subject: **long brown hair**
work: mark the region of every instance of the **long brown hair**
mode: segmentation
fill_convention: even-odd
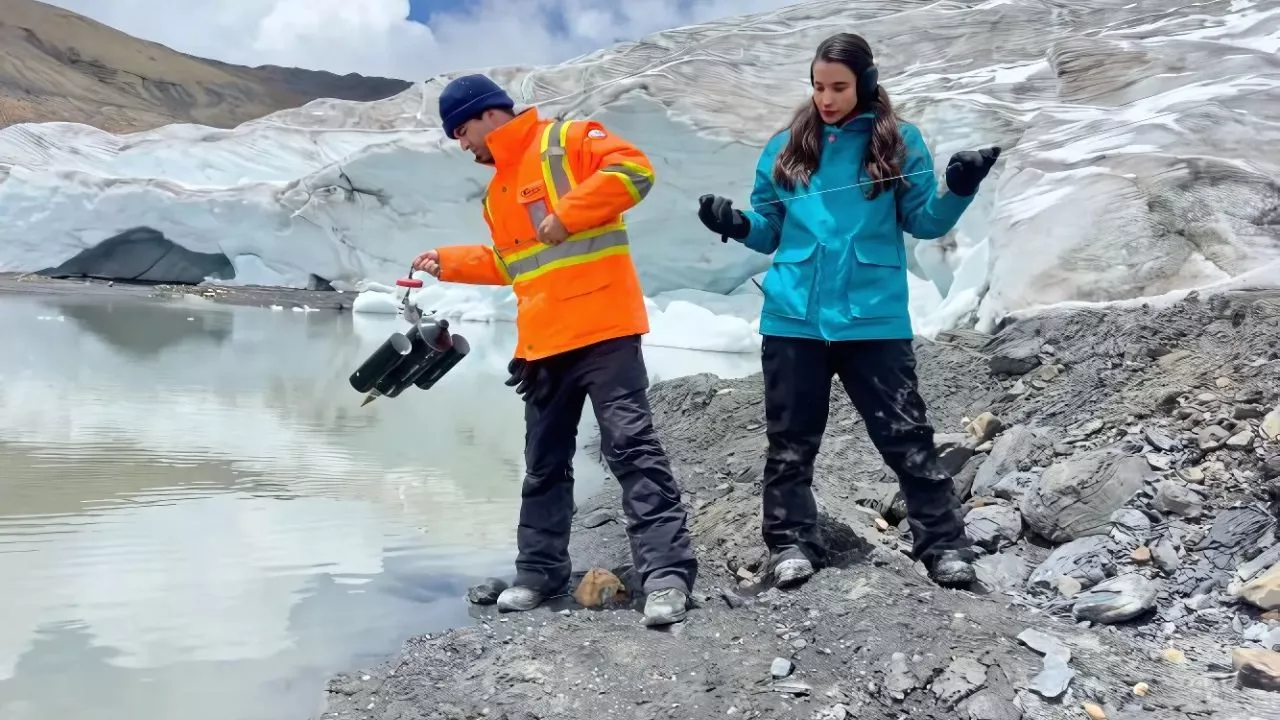
[[[874,125],[863,164],[873,182],[865,195],[870,199],[906,180],[899,178],[905,157],[905,145],[898,126],[898,119],[887,92],[878,85],[872,97],[863,97],[860,92],[853,114],[874,111]],[[778,155],[773,170],[773,178],[778,185],[789,191],[800,185],[806,185],[818,167],[821,154],[824,124],[812,99],[797,110],[789,126],[790,136],[785,146]],[[813,64],[820,60],[842,63],[859,79],[875,62],[868,42],[858,34],[840,33],[827,38],[818,46],[811,68],[811,84]]]

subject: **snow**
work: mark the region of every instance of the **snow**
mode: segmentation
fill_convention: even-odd
[[[653,346],[746,351],[758,348],[759,279],[770,259],[708,233],[696,219],[696,196],[713,191],[746,205],[758,150],[807,96],[807,65],[819,40],[840,29],[864,33],[876,48],[882,77],[903,116],[918,124],[933,147],[939,174],[952,152],[999,143],[1006,152],[953,234],[937,241],[908,240],[914,328],[925,336],[962,324],[989,331],[1008,313],[1075,303],[1122,302],[1251,277],[1268,284],[1280,278],[1280,238],[1275,225],[1280,169],[1280,11],[1273,4],[1218,0],[1175,9],[1162,0],[1090,0],[1067,9],[1035,0],[999,0],[970,4],[917,0],[871,3],[820,0],[762,13],[666,31],[550,67],[486,69],[523,104],[536,104],[544,115],[596,118],[649,153],[659,178],[651,195],[628,215],[637,267],[649,298]],[[227,254],[241,283],[305,286],[317,275],[344,291],[393,282],[421,250],[445,244],[488,241],[477,200],[490,174],[440,133],[434,106],[447,76],[432,78],[391,99],[369,103],[320,100],[227,130],[180,124],[120,137],[65,122],[0,129],[0,271],[30,271],[55,265],[126,228],[146,224],[192,250]],[[473,321],[508,322],[515,311],[510,289],[441,285],[431,280],[414,298],[426,309]],[[393,313],[397,300],[373,289],[357,299],[360,313]]]

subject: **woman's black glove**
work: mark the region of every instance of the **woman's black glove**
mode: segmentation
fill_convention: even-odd
[[[536,362],[530,362],[520,358],[512,358],[507,367],[510,377],[503,383],[509,387],[515,386],[517,392],[525,403],[532,401],[536,404],[540,404],[550,397],[554,389],[552,376],[544,364]]]
[[[961,196],[971,196],[977,192],[979,186],[999,157],[1001,151],[998,146],[975,151],[963,151],[955,153],[950,159],[946,171],[946,180],[948,188],[953,194]]]
[[[710,230],[721,235],[722,242],[727,242],[727,238],[733,238],[737,240],[743,240],[750,234],[750,222],[741,211],[735,210],[732,206],[732,201],[723,197],[708,194],[699,197],[699,219]]]

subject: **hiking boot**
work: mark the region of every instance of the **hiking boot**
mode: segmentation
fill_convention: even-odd
[[[497,598],[497,607],[500,612],[523,612],[532,610],[541,604],[544,599],[543,594],[531,588],[519,586],[512,586],[502,591]]]
[[[937,555],[932,563],[927,566],[930,578],[937,584],[944,587],[963,587],[974,583],[977,578],[969,553],[959,550],[944,550]]]
[[[688,595],[681,590],[673,588],[665,588],[648,593],[644,609],[644,624],[649,626],[666,625],[676,623],[685,619],[688,605]]]
[[[779,561],[776,565],[774,571],[776,578],[776,585],[781,588],[793,587],[807,581],[815,572],[813,565],[806,557],[793,557]]]

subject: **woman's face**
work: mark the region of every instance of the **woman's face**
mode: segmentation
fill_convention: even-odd
[[[841,63],[819,60],[815,61],[812,68],[813,80],[813,101],[825,123],[836,123],[846,117],[857,106],[856,77],[848,67]]]

